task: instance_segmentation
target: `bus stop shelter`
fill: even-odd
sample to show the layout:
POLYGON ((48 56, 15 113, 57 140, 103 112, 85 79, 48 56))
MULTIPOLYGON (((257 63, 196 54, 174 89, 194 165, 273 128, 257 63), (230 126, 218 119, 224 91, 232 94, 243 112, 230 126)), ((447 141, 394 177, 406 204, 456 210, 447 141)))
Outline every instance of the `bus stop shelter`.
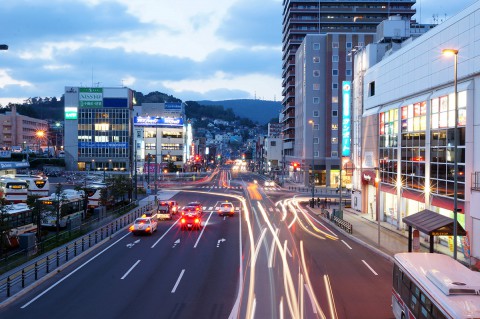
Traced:
MULTIPOLYGON (((430 253, 434 253, 434 236, 454 236, 454 219, 450 218, 429 210, 423 210, 419 212, 403 218, 403 222, 408 225, 408 252, 412 252, 413 242, 413 228, 414 228, 421 232, 430 236, 430 253)), ((457 236, 465 236, 466 232, 461 225, 457 221, 457 236)))

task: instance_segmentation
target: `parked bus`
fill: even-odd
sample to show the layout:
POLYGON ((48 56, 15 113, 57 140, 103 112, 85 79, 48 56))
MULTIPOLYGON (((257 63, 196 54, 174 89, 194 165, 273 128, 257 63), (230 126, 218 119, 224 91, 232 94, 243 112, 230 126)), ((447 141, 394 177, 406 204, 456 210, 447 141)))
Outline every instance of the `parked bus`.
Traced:
POLYGON ((427 319, 471 319, 480 318, 480 273, 471 270, 449 256, 435 253, 399 253, 394 256, 392 310, 396 319, 416 318, 427 319))
POLYGON ((27 199, 28 191, 28 185, 26 181, 7 177, 0 177, 0 199, 4 199, 7 204, 18 203, 26 203, 27 199))
POLYGON ((43 196, 41 197, 48 196, 50 192, 50 185, 48 177, 44 177, 39 175, 17 174, 15 175, 7 175, 9 177, 26 181, 28 185, 28 195, 43 196))
POLYGON ((50 196, 37 199, 40 203, 42 208, 41 227, 56 227, 57 215, 57 210, 59 215, 59 227, 63 228, 67 226, 68 220, 78 219, 76 218, 85 219, 85 212, 83 208, 83 200, 84 202, 83 192, 69 189, 65 189, 58 197, 56 193, 51 194, 50 196))
POLYGON ((2 218, 2 224, 8 232, 5 233, 6 237, 4 237, 8 247, 13 248, 19 246, 18 236, 26 233, 37 232, 37 225, 31 209, 24 203, 19 203, 5 206, 3 211, 2 218))
POLYGON ((86 189, 86 193, 88 197, 88 202, 87 206, 90 210, 91 209, 101 206, 100 204, 102 196, 101 192, 103 191, 101 190, 107 189, 107 185, 104 183, 91 183, 87 185, 86 189))

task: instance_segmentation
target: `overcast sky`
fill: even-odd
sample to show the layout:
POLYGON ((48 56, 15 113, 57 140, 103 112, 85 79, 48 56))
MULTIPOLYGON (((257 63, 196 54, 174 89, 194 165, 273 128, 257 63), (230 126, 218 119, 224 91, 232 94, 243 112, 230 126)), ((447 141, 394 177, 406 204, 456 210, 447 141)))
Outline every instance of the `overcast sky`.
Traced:
MULTIPOLYGON (((75 86, 128 87, 146 94, 153 91, 159 91, 186 100, 215 100, 249 98, 281 101, 281 44, 282 0, 60 0, 0 0, 0 44, 8 44, 9 51, 0 51, 0 104, 22 101, 29 97, 61 97, 65 86, 75 86)), ((416 0, 417 15, 413 17, 424 23, 433 23, 433 14, 440 21, 451 17, 477 0, 416 0)))

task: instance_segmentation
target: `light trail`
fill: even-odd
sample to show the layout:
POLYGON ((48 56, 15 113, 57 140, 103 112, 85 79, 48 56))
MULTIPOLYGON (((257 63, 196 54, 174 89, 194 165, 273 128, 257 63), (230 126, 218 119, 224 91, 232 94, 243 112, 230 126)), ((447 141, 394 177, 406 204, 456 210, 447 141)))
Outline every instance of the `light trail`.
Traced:
POLYGON ((312 305, 314 309, 314 313, 319 314, 321 318, 326 319, 326 317, 320 306, 312 289, 312 286, 307 267, 305 259, 304 249, 303 245, 303 241, 300 241, 300 247, 301 263, 303 270, 304 275, 305 273, 305 285, 307 288, 308 295, 309 295, 312 302, 312 305))
POLYGON ((338 317, 336 310, 335 302, 334 301, 332 289, 328 275, 324 275, 324 281, 326 289, 327 296, 330 309, 331 318, 333 319, 337 319, 338 317))

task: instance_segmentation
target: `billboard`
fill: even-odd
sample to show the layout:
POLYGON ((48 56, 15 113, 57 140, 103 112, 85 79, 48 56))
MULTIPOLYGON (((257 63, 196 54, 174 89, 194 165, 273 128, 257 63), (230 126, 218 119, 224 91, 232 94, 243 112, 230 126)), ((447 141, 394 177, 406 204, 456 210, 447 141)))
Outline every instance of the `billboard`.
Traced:
POLYGON ((351 128, 351 119, 350 104, 351 98, 351 81, 342 81, 342 97, 343 95, 342 104, 343 102, 342 109, 342 145, 341 156, 349 157, 351 154, 351 134, 350 136, 351 128))
POLYGON ((183 125, 183 118, 156 117, 148 116, 137 116, 139 117, 134 117, 134 125, 137 126, 175 126, 182 127, 183 125))
POLYGON ((80 107, 91 108, 99 108, 103 107, 103 88, 79 88, 79 103, 80 107))

